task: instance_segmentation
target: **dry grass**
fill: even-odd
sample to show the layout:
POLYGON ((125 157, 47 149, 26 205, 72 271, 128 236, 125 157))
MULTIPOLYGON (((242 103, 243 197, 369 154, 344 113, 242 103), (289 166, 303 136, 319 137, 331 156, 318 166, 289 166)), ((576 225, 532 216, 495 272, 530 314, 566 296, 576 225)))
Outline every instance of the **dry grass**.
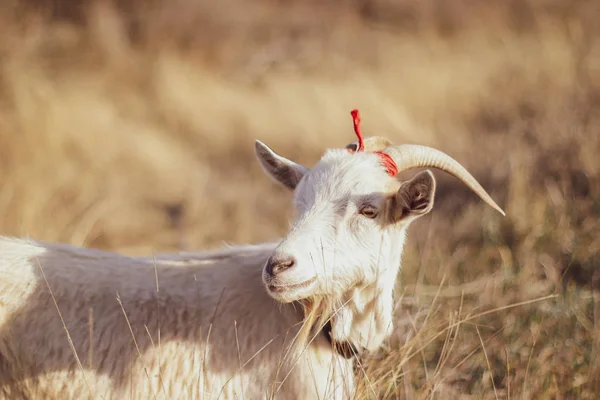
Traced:
MULTIPOLYGON (((132 253, 218 247, 222 241, 241 243, 274 239, 285 232, 292 211, 289 193, 264 177, 253 157, 253 142, 257 137, 284 154, 310 166, 327 146, 343 146, 353 140, 348 110, 360 107, 366 133, 387 136, 395 142, 410 142, 436 146, 456 157, 473 172, 508 214, 503 219, 448 177, 437 174, 440 184, 435 212, 413 226, 402 278, 398 331, 383 350, 362 360, 368 379, 359 371, 361 397, 398 398, 596 398, 600 392, 600 144, 600 6, 595 1, 513 0, 492 5, 478 0, 424 1, 415 6, 406 1, 320 2, 229 1, 205 2, 176 1, 177 7, 130 1, 118 9, 105 1, 70 2, 63 0, 36 13, 17 3, 4 2, 0 14, 0 224, 3 233, 132 253)), ((42 2, 28 1, 39 11, 42 2)))

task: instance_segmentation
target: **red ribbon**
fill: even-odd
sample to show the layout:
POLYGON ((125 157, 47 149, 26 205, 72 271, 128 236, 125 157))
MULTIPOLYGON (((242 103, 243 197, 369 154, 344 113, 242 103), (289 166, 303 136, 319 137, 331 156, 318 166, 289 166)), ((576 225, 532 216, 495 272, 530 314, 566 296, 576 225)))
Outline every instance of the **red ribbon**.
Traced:
MULTIPOLYGON (((358 147, 356 150, 348 149, 348 151, 352 153, 357 152, 364 151, 364 141, 362 133, 360 127, 360 118, 359 111, 355 109, 351 111, 351 115, 353 119, 353 124, 355 133, 358 138, 358 147)), ((386 168, 388 174, 393 177, 398 174, 398 169, 396 164, 392 158, 387 154, 381 151, 375 151, 374 153, 378 155, 380 158, 384 167, 386 168)))

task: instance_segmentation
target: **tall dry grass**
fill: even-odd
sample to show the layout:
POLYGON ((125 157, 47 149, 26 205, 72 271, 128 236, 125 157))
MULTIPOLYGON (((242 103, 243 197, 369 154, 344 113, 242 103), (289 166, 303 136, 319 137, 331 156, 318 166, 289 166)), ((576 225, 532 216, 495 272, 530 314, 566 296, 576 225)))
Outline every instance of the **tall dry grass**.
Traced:
POLYGON ((600 391, 600 160, 600 28, 600 6, 595 1, 513 0, 495 4, 474 0, 431 1, 293 2, 258 1, 176 2, 40 1, 4 2, 0 14, 0 224, 3 233, 139 254, 161 251, 213 248, 225 241, 237 243, 271 240, 285 233, 292 212, 290 194, 264 177, 253 156, 253 141, 258 138, 297 161, 312 165, 326 147, 341 147, 353 140, 348 110, 359 107, 366 133, 387 136, 396 143, 407 142, 436 146, 463 162, 508 212, 501 218, 453 180, 441 174, 435 212, 412 227, 399 292, 397 332, 380 353, 365 356, 358 370, 360 398, 596 398, 600 391))

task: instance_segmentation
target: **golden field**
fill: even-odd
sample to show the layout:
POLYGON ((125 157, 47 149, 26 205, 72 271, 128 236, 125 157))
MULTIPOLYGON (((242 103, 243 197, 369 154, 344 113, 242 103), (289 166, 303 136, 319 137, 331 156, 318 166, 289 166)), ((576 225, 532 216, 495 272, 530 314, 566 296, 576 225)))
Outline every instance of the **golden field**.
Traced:
POLYGON ((136 254, 211 249, 226 243, 250 243, 275 239, 284 234, 293 215, 291 194, 264 175, 254 157, 254 139, 260 139, 283 155, 310 167, 328 147, 342 147, 355 140, 349 113, 353 107, 361 110, 364 134, 386 136, 394 142, 430 145, 450 154, 471 171, 508 215, 503 218, 452 178, 436 172, 439 183, 435 211, 412 226, 399 287, 397 332, 379 353, 364 356, 358 369, 360 398, 593 399, 600 396, 600 12, 598 1, 512 0, 492 3, 481 0, 324 2, 257 0, 142 2, 8 0, 0 8, 0 233, 136 254))

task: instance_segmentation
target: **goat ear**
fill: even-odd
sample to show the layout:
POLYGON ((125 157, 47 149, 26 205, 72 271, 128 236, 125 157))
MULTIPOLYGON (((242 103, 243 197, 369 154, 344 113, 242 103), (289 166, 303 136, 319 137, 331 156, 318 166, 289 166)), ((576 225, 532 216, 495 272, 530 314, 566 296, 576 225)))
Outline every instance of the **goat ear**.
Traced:
POLYGON ((436 187, 436 182, 432 173, 428 169, 416 175, 410 180, 403 183, 391 200, 391 206, 390 213, 392 221, 395 222, 410 217, 418 217, 429 213, 433 207, 436 187))
POLYGON ((292 161, 278 155, 261 141, 256 140, 255 145, 255 149, 256 155, 261 166, 266 173, 274 179, 282 184, 293 191, 304 175, 308 170, 307 168, 292 161))

